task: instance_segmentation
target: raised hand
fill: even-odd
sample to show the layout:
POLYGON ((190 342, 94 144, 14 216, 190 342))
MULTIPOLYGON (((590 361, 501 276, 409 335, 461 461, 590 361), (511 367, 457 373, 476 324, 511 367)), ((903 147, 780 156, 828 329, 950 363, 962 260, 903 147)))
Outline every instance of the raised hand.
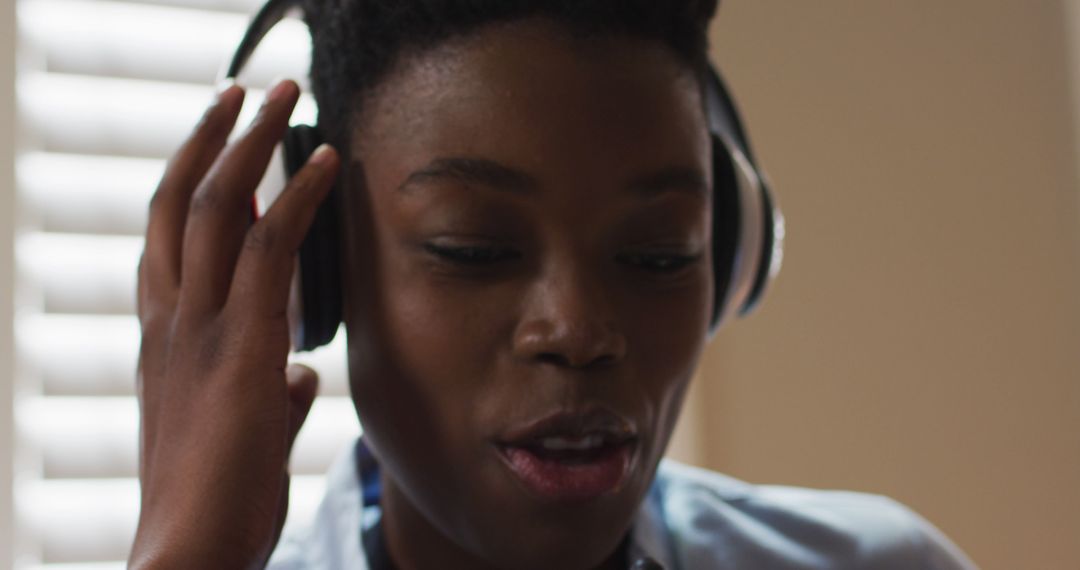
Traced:
POLYGON ((138 312, 142 333, 137 390, 141 409, 140 458, 142 508, 130 562, 132 568, 262 568, 279 537, 287 508, 288 480, 287 464, 291 446, 314 400, 318 381, 312 370, 286 364, 290 347, 287 308, 296 251, 339 170, 338 154, 329 146, 319 148, 261 220, 251 221, 251 200, 299 97, 299 88, 290 80, 276 85, 246 133, 226 147, 244 99, 244 91, 236 85, 223 89, 187 141, 172 158, 153 199, 138 279, 138 312))

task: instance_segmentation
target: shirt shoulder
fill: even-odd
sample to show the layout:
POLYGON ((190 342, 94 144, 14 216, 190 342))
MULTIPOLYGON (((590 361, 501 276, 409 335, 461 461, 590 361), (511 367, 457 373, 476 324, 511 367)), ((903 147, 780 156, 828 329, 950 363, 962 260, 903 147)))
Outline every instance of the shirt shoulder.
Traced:
POLYGON ((327 472, 325 493, 315 512, 312 520, 291 526, 287 524, 282 536, 266 566, 266 570, 368 570, 367 560, 360 546, 361 531, 363 518, 363 490, 356 473, 357 451, 355 445, 339 454, 327 472))
POLYGON ((975 569, 974 564, 934 526, 903 505, 884 496, 844 491, 828 491, 782 486, 753 485, 721 474, 665 460, 658 470, 653 497, 661 502, 660 509, 670 536, 668 542, 677 566, 686 570, 745 567, 801 570, 895 569, 960 570, 975 569))

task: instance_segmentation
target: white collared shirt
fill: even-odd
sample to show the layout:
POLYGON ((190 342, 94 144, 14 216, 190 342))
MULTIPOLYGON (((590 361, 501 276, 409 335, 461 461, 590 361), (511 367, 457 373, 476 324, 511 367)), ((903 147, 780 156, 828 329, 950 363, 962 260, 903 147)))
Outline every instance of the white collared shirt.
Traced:
MULTIPOLYGON (((633 524, 629 553, 631 562, 643 556, 651 557, 667 570, 772 569, 779 570, 973 570, 976 566, 935 527, 899 503, 881 496, 839 491, 822 491, 791 487, 751 485, 714 472, 664 460, 633 524)), ((335 461, 328 474, 326 493, 311 525, 283 536, 268 565, 269 570, 369 570, 361 535, 379 515, 377 507, 364 506, 364 492, 358 465, 366 450, 360 441, 335 461)))

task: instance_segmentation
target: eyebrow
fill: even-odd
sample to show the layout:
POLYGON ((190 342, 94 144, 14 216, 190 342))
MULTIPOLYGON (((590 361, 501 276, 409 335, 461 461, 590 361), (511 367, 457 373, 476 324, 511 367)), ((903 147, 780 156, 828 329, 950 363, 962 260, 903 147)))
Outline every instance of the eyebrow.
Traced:
MULTIPOLYGON (((398 187, 398 191, 410 191, 412 186, 442 179, 448 179, 517 193, 535 191, 539 186, 538 180, 529 174, 491 160, 474 158, 439 158, 413 173, 398 187)), ((704 174, 696 168, 680 167, 670 167, 634 180, 628 185, 629 192, 645 197, 650 197, 670 191, 678 191, 707 196, 709 187, 704 174)))
POLYGON ((535 178, 521 171, 500 164, 491 160, 471 158, 439 158, 413 173, 399 186, 399 190, 408 190, 411 186, 439 179, 449 179, 471 184, 484 185, 495 189, 519 192, 535 190, 538 184, 535 178))
POLYGON ((710 188, 704 174, 696 168, 680 167, 671 167, 637 179, 630 184, 630 189, 633 193, 648 197, 654 196, 669 191, 679 191, 706 196, 710 188))

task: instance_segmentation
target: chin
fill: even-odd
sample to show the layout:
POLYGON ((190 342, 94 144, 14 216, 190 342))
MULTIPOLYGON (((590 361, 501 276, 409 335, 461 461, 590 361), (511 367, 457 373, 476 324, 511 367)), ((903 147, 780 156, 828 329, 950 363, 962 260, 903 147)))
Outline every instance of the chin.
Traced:
POLYGON ((530 538, 520 537, 514 541, 513 551, 491 552, 488 558, 494 567, 509 570, 592 570, 601 566, 618 550, 627 529, 617 529, 613 532, 605 532, 603 536, 598 536, 596 531, 586 535, 567 536, 553 542, 541 541, 531 545, 524 545, 530 538))
MULTIPOLYGON (((499 515, 488 522, 494 528, 474 529, 476 551, 495 568, 511 570, 591 570, 603 566, 619 549, 637 514, 651 478, 647 472, 640 472, 644 467, 639 461, 621 488, 612 494, 583 502, 555 503, 537 497, 515 481, 507 480, 508 485, 501 485, 503 501, 487 506, 499 515)), ((490 488, 481 491, 491 492, 490 488)))

